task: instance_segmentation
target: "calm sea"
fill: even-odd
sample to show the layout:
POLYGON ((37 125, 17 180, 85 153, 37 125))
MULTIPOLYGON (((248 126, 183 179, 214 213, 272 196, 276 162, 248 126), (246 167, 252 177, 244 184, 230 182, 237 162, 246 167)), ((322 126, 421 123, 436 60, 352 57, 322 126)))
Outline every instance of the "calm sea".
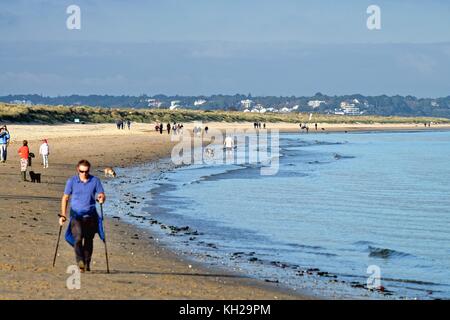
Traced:
POLYGON ((331 298, 414 298, 423 299, 450 298, 450 132, 384 132, 309 134, 280 134, 280 164, 278 174, 271 176, 262 176, 258 165, 193 165, 160 172, 163 163, 119 170, 119 175, 128 177, 107 181, 107 190, 117 195, 109 204, 110 211, 160 233, 160 240, 184 255, 211 265, 221 266, 255 277, 282 284, 303 292, 331 298), (383 291, 371 290, 366 286, 371 283, 382 286, 383 291))

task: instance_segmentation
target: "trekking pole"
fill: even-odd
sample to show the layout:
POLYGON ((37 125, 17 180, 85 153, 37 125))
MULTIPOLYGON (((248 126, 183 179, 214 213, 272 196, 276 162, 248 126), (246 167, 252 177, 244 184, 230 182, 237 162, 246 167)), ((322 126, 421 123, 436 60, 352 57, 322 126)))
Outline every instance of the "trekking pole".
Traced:
POLYGON ((53 267, 55 267, 56 259, 59 245, 60 239, 62 229, 62 225, 61 227, 60 225, 58 238, 57 242, 54 256, 53 263, 53 267))
POLYGON ((100 203, 101 215, 103 225, 104 237, 105 253, 106 257, 107 271, 108 275, 110 273, 109 268, 109 264, 108 255, 106 239, 106 233, 103 221, 104 221, 103 210, 103 205, 104 204, 100 203))

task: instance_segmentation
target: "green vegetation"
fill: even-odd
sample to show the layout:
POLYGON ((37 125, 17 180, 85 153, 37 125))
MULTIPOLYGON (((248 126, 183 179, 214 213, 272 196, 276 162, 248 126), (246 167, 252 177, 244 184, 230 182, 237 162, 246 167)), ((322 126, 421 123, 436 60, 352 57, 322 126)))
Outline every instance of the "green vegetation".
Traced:
POLYGON ((317 93, 313 96, 255 96, 239 94, 233 95, 225 95, 219 94, 208 96, 178 96, 155 95, 151 97, 146 95, 136 96, 89 95, 87 96, 77 95, 50 97, 34 94, 0 96, 0 102, 9 103, 15 103, 19 101, 36 105, 49 105, 56 106, 60 105, 73 106, 101 106, 107 108, 148 108, 150 98, 155 99, 162 104, 159 108, 168 109, 172 101, 177 100, 184 109, 209 110, 227 110, 232 111, 243 110, 241 100, 250 99, 256 104, 260 104, 267 108, 272 107, 278 109, 285 107, 291 108, 298 105, 300 110, 305 113, 309 112, 327 114, 334 114, 335 109, 340 109, 340 102, 351 102, 355 99, 359 101, 356 105, 364 115, 370 115, 412 117, 441 117, 450 118, 450 96, 435 98, 419 98, 412 96, 389 96, 385 95, 373 96, 368 96, 357 94, 334 96, 317 93), (319 107, 315 108, 308 105, 309 100, 318 100, 323 102, 319 107), (194 106, 194 102, 199 99, 207 100, 205 104, 198 106, 194 106))
MULTIPOLYGON (((29 123, 41 123, 45 124, 64 123, 73 123, 74 119, 78 119, 82 122, 89 123, 110 123, 114 122, 118 119, 128 119, 134 122, 152 123, 156 121, 169 122, 189 122, 193 121, 214 122, 254 122, 258 121, 263 122, 286 122, 293 123, 308 122, 309 117, 309 113, 291 113, 287 114, 271 113, 260 114, 258 113, 247 113, 232 111, 212 111, 190 110, 184 109, 171 111, 167 109, 154 109, 108 108, 81 106, 74 107, 62 106, 31 106, 8 104, 0 103, 0 122, 29 123)), ((352 116, 336 115, 314 114, 311 122, 326 123, 363 123, 367 124, 374 123, 422 123, 426 122, 443 123, 450 123, 450 119, 444 118, 418 117, 394 117, 372 116, 352 116)))

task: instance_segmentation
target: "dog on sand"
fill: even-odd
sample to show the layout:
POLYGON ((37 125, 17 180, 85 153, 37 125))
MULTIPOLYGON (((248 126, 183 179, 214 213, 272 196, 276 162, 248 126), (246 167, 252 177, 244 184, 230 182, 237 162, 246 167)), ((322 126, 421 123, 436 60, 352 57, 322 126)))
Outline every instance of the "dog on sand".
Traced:
POLYGON ((108 167, 104 169, 104 176, 107 177, 115 177, 117 176, 116 173, 113 168, 109 167, 108 167))
POLYGON ((30 171, 29 173, 31 181, 31 182, 36 183, 41 183, 41 174, 39 173, 35 173, 34 171, 30 171))

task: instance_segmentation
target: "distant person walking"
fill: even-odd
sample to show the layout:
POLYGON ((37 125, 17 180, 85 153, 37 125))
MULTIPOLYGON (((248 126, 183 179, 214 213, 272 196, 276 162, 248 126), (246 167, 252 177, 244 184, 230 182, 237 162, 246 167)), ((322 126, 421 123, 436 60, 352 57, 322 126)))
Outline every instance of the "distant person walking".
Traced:
POLYGON ((234 143, 233 138, 230 136, 228 136, 225 138, 224 145, 226 149, 227 153, 231 153, 232 149, 233 151, 234 143))
POLYGON ((9 132, 6 126, 4 126, 0 128, 0 157, 1 163, 2 163, 6 162, 7 158, 7 149, 9 145, 10 137, 10 136, 9 132))
POLYGON ((29 149, 27 140, 25 140, 23 141, 23 145, 20 149, 19 147, 18 153, 20 157, 20 169, 21 171, 22 181, 27 181, 26 178, 26 173, 28 165, 29 159, 29 149))
POLYGON ((104 240, 103 222, 96 210, 96 199, 102 205, 105 201, 105 193, 99 178, 90 175, 90 163, 86 160, 80 160, 77 165, 77 175, 69 178, 66 184, 61 202, 61 213, 59 216, 59 223, 62 227, 67 219, 67 207, 70 198, 70 221, 65 236, 66 241, 74 247, 77 264, 81 272, 90 271, 90 266, 93 249, 93 238, 97 232, 102 240, 104 240))
POLYGON ((131 121, 129 120, 127 120, 127 125, 129 131, 131 128, 131 121))
POLYGON ((49 147, 47 139, 44 139, 42 144, 41 145, 39 149, 39 153, 42 157, 43 161, 43 168, 48 168, 48 161, 49 151, 49 147))
POLYGON ((170 134, 171 127, 170 123, 167 123, 166 127, 167 129, 167 133, 170 134))
POLYGON ((161 135, 163 132, 163 125, 161 122, 159 125, 159 131, 161 135))
POLYGON ((117 121, 116 119, 116 123, 117 129, 121 130, 119 129, 121 129, 122 122, 123 124, 122 120, 118 119, 117 121))
POLYGON ((315 128, 316 132, 318 129, 318 125, 319 124, 315 123, 315 128))

